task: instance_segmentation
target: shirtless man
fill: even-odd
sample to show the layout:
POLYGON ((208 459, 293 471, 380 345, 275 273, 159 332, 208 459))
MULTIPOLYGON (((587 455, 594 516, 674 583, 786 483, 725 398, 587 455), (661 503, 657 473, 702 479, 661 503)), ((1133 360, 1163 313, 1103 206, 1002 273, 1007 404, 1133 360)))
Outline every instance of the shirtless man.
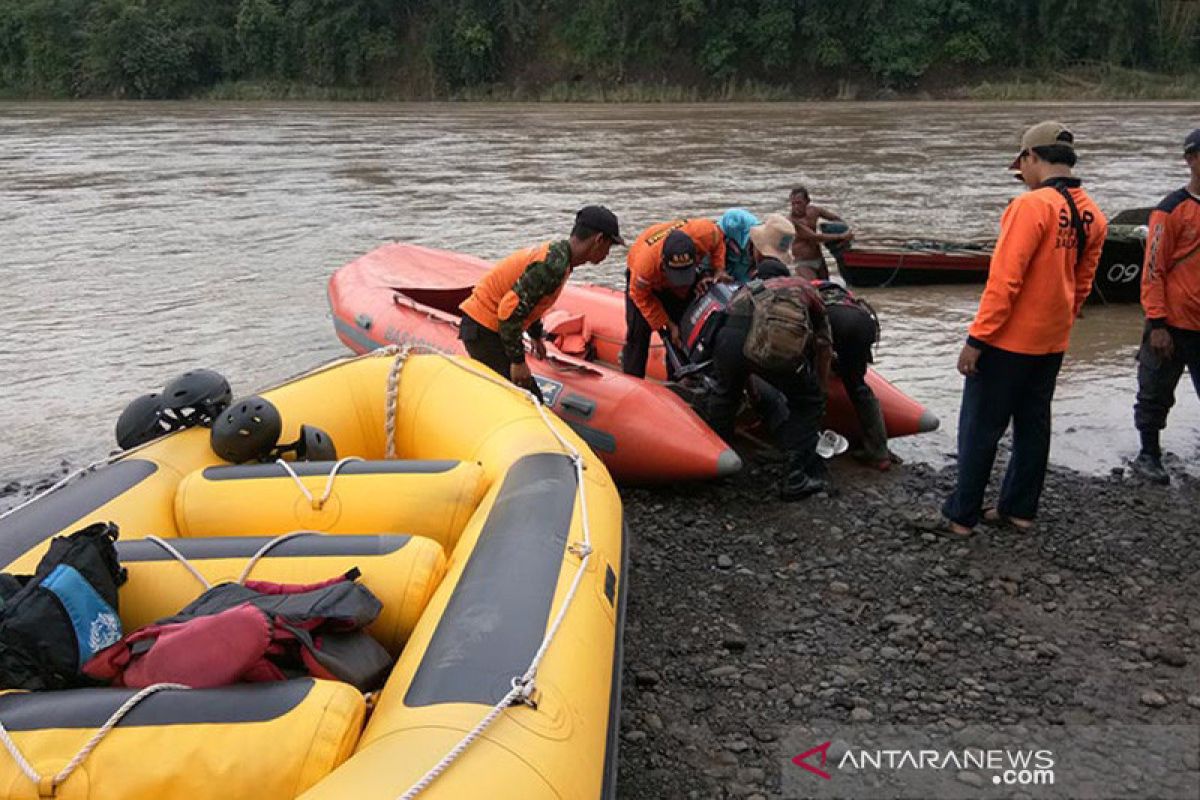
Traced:
POLYGON ((818 232, 819 220, 843 221, 841 217, 832 211, 811 204, 808 189, 803 186, 796 186, 790 193, 790 218, 796 230, 796 237, 792 245, 791 252, 795 260, 794 271, 797 276, 813 279, 829 280, 829 272, 820 246, 825 243, 838 242, 848 243, 854 236, 851 232, 832 234, 818 232))

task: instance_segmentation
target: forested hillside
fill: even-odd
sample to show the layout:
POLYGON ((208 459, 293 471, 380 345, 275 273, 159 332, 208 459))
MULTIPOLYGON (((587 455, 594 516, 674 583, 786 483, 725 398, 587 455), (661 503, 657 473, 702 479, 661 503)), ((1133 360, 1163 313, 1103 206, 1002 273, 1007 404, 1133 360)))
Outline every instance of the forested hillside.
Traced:
POLYGON ((338 88, 360 96, 421 97, 451 96, 482 87, 540 87, 569 84, 609 88, 635 84, 693 87, 710 96, 733 84, 777 87, 795 96, 834 96, 852 84, 901 93, 954 80, 977 82, 1021 73, 1050 81, 1060 69, 1123 69, 1175 75, 1193 74, 1200 62, 1200 1, 1191 0, 0 0, 0 91, 4 96, 165 98, 202 95, 216 87, 241 84, 338 88))

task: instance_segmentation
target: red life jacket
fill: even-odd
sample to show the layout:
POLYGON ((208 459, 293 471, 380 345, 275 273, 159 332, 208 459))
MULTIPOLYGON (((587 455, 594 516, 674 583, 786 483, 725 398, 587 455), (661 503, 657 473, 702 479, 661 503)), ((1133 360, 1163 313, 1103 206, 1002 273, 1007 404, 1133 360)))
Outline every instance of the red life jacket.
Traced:
POLYGON ((381 687, 392 664, 389 653, 363 630, 377 617, 383 605, 369 590, 356 582, 357 569, 331 580, 311 585, 291 585, 249 581, 245 584, 227 583, 212 587, 176 615, 137 630, 96 655, 82 667, 87 675, 119 686, 142 687, 161 682, 179 683, 196 688, 221 686, 233 683, 272 681, 303 675, 345 681, 366 692, 381 687))

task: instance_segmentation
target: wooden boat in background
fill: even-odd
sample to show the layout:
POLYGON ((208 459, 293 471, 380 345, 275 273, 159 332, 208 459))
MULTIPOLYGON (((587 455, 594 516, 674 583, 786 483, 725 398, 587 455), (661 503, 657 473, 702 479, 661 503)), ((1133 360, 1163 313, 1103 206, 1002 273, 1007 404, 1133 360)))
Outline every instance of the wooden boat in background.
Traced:
MULTIPOLYGON (((548 358, 542 361, 530 354, 529 363, 550 408, 567 422, 596 452, 619 481, 642 482, 706 479, 734 472, 742 466, 739 458, 672 390, 657 381, 632 378, 616 369, 625 333, 623 293, 605 287, 570 283, 543 321, 549 335, 548 358)), ((391 344, 416 344, 448 352, 464 352, 458 339, 459 305, 491 264, 474 257, 407 244, 391 244, 377 249, 340 268, 330 279, 328 291, 337 336, 351 349, 360 353, 391 344)), ((872 372, 869 379, 881 402, 891 437, 905 436, 936 429, 939 420, 923 406, 872 372)), ((826 423, 851 438, 858 436, 858 422, 840 384, 834 381, 826 423)), ((648 377, 666 379, 661 345, 652 350, 648 377)))
POLYGON ((863 288, 917 285, 985 283, 990 263, 991 249, 988 245, 924 240, 914 240, 902 244, 882 246, 851 246, 840 251, 836 257, 839 271, 849 286, 863 288))
MULTIPOLYGON (((982 284, 986 282, 993 244, 929 240, 913 240, 901 243, 880 245, 852 245, 834 252, 840 274, 848 285, 857 288, 884 288, 894 286, 956 284, 982 284)), ((1105 303, 1139 302, 1141 272, 1150 207, 1122 211, 1109 220, 1109 228, 1089 301, 1105 303)))

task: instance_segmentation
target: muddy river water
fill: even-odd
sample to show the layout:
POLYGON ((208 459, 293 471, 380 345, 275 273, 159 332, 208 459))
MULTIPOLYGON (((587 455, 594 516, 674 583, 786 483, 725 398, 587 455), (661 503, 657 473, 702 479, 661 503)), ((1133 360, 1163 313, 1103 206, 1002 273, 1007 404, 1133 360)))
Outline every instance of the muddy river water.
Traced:
MULTIPOLYGON (((807 183, 816 201, 841 212, 864 240, 880 237, 994 237, 1003 206, 1020 188, 1005 171, 1022 128, 1042 118, 1060 118, 1076 130, 1081 156, 1078 172, 1106 212, 1151 204, 1186 181, 1179 142, 1200 120, 1196 104, 784 104, 683 106, 190 104, 76 103, 0 103, 0 481, 49 472, 63 459, 83 464, 112 448, 112 425, 126 401, 192 366, 216 367, 242 394, 343 353, 333 333, 324 288, 331 271, 387 240, 404 240, 496 258, 517 247, 564 233, 578 205, 601 201, 617 211, 627 232, 673 216, 715 215, 736 204, 764 213, 784 208, 792 184, 807 183)), ((1090 307, 1075 333, 1056 396, 1053 461, 1096 473, 1118 465, 1137 448, 1131 417, 1141 316, 1137 306, 1090 307)), ((877 368, 943 417, 941 432, 898 443, 901 455, 938 461, 951 452, 961 384, 954 361, 978 299, 979 286, 866 290, 884 319, 877 368)), ((1189 461, 1200 452, 1200 407, 1185 377, 1164 445, 1189 461)), ((616 250, 609 262, 577 275, 617 285, 624 255, 616 250)))

